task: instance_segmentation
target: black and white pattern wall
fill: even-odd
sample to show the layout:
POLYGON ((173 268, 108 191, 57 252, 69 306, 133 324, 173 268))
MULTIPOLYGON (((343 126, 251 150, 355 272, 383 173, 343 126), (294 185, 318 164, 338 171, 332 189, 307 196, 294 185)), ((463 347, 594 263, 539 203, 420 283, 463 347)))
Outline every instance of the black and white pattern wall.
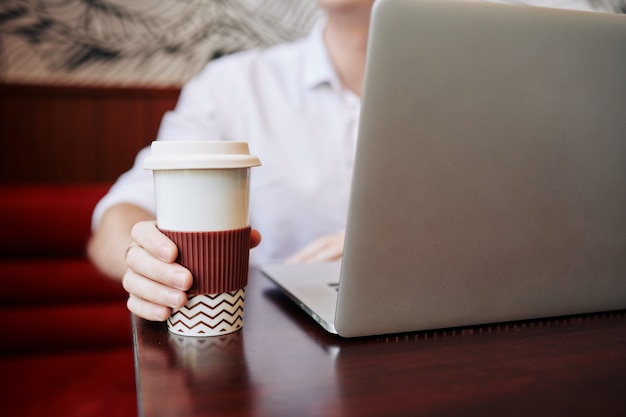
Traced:
POLYGON ((0 0, 0 81, 7 82, 61 84, 179 86, 200 70, 208 61, 224 54, 257 46, 263 47, 300 37, 308 32, 318 13, 314 0, 35 0, 0 0))

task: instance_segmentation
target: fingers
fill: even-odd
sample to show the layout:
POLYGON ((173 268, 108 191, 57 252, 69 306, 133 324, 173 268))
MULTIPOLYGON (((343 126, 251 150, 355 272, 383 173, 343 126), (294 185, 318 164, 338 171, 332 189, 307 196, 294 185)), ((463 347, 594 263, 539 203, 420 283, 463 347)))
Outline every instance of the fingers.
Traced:
MULTIPOLYGON (((172 310, 183 307, 187 301, 186 291, 192 286, 192 272, 175 262, 178 255, 178 250, 175 244, 169 238, 159 231, 154 221, 138 222, 132 229, 131 234, 133 242, 126 251, 126 262, 128 268, 123 278, 123 286, 129 294, 127 305, 129 310, 137 316, 154 321, 164 321, 171 314, 172 310)), ((256 246, 262 241, 259 231, 252 229, 250 239, 251 248, 256 246)))
POLYGON ((255 229, 252 229, 251 232, 251 237, 250 235, 251 240, 250 247, 253 248, 259 245, 262 239, 259 231, 255 229))
POLYGON ((176 245, 173 242, 157 229, 155 221, 143 221, 135 224, 131 231, 131 236, 134 241, 148 252, 154 257, 160 259, 165 262, 175 262, 178 252, 176 245))
POLYGON ((130 311, 139 316, 149 320, 164 321, 171 313, 172 309, 183 307, 187 300, 186 290, 190 289, 192 282, 192 277, 190 271, 175 262, 177 254, 177 249, 175 244, 158 230, 154 222, 140 222, 133 227, 132 234, 134 242, 128 249, 126 255, 126 260, 128 268, 123 278, 123 286, 130 296, 127 305, 130 311))
POLYGON ((172 310, 164 306, 148 303, 132 295, 130 295, 127 302, 127 308, 135 315, 151 321, 165 321, 172 314, 172 310))
POLYGON ((128 309, 137 316, 153 321, 163 321, 167 319, 174 309, 182 307, 186 303, 187 297, 185 292, 169 288, 144 277, 135 274, 130 268, 124 278, 123 283, 124 287, 129 293, 129 298, 127 302, 128 309))
POLYGON ((343 249, 345 233, 341 232, 339 233, 325 236, 314 241, 303 249, 290 257, 284 262, 289 263, 299 263, 322 262, 340 260, 343 254, 343 249))
MULTIPOLYGON (((191 273, 187 269, 176 263, 172 262, 165 262, 152 256, 149 252, 139 245, 132 245, 127 252, 127 265, 132 274, 125 273, 124 281, 130 280, 132 285, 135 280, 139 284, 146 284, 146 281, 151 281, 160 284, 165 287, 175 289, 181 291, 186 291, 191 287, 192 281, 191 273), (140 280, 136 277, 140 277, 146 280, 140 280)), ((139 296, 143 287, 136 284, 127 290, 137 291, 139 296)))

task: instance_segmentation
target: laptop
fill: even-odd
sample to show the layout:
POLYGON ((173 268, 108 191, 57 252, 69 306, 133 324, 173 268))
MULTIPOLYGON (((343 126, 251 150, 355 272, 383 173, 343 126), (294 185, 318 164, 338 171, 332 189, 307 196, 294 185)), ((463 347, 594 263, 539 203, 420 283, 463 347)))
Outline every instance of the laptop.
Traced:
POLYGON ((328 331, 346 337, 381 335, 626 309, 626 16, 455 0, 378 0, 373 9, 364 91, 343 258, 340 263, 287 265, 267 265, 261 270, 328 331))

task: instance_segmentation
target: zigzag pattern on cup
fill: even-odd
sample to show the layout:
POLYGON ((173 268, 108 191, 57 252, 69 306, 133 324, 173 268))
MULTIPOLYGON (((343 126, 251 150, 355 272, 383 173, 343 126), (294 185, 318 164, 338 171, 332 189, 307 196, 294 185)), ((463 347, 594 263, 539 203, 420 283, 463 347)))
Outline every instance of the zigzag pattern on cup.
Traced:
POLYGON ((241 289, 233 292, 209 295, 199 295, 190 297, 187 304, 182 308, 174 312, 168 319, 168 327, 171 332, 182 335, 193 336, 210 336, 221 335, 233 332, 242 328, 243 324, 243 313, 245 293, 245 289, 241 289))

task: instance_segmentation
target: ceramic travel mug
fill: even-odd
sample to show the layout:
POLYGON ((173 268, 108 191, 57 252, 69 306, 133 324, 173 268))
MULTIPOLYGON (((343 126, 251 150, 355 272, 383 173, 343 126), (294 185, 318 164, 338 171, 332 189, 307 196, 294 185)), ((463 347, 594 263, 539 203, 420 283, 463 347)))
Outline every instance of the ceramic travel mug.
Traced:
POLYGON ((173 312, 167 321, 169 332, 187 336, 213 336, 227 334, 241 329, 243 325, 243 312, 248 273, 250 240, 249 209, 249 182, 250 168, 260 165, 259 158, 250 155, 247 143, 226 141, 154 141, 151 146, 151 154, 144 160, 144 167, 153 171, 156 202, 157 227, 177 244, 179 253, 177 262, 189 269, 193 276, 193 284, 188 293, 188 302, 184 307, 173 312))

